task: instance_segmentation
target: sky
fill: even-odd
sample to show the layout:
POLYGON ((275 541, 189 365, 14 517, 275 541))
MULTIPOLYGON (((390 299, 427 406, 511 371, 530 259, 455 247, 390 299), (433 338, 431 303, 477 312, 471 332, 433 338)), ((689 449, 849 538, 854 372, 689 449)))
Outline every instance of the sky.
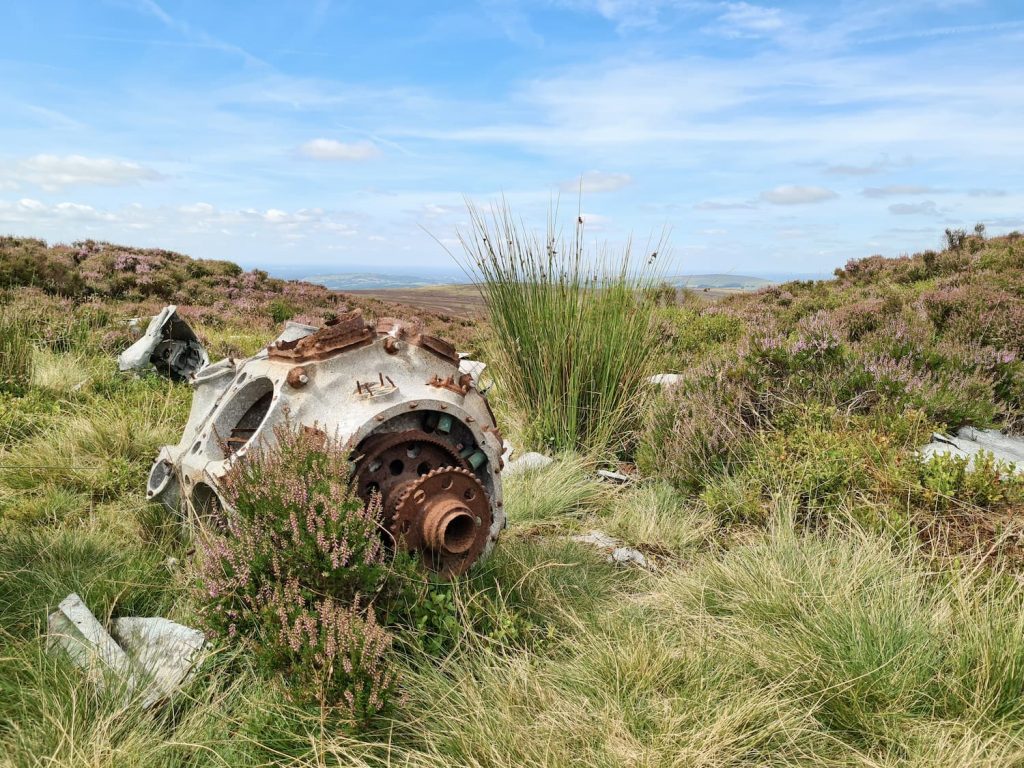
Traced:
POLYGON ((481 0, 449 3, 319 0, 216 2, 205 0, 8 0, 0 11, 0 232, 67 242, 89 238, 176 250, 204 258, 225 258, 282 273, 376 271, 422 274, 452 269, 457 232, 467 226, 466 200, 486 207, 501 199, 529 226, 542 227, 555 205, 571 224, 582 211, 589 240, 617 249, 667 233, 676 272, 745 274, 828 273, 848 260, 876 253, 892 256, 939 246, 944 228, 985 223, 991 235, 1024 227, 1024 3, 963 0, 848 0, 774 3, 643 0, 481 0))

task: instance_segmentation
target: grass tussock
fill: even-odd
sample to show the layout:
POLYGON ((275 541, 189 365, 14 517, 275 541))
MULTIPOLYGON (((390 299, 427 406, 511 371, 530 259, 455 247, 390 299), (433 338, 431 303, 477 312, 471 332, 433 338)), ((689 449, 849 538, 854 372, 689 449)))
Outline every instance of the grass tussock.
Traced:
POLYGON ((648 390, 645 379, 653 372, 654 357, 650 341, 655 305, 649 290, 657 283, 654 254, 637 268, 628 249, 619 256, 587 253, 582 216, 568 238, 563 237, 553 217, 543 239, 515 220, 508 207, 489 214, 471 207, 472 231, 461 235, 469 270, 478 282, 489 312, 494 343, 489 348, 491 369, 510 412, 519 416, 518 430, 530 447, 597 452, 615 451, 631 444, 648 390))
POLYGON ((33 348, 30 327, 24 320, 15 314, 9 306, 0 303, 0 392, 21 393, 28 387, 33 375, 33 348))
POLYGON ((597 478, 593 462, 572 454, 563 454, 547 466, 508 475, 503 485, 506 515, 511 522, 519 526, 555 526, 572 522, 601 511, 613 500, 614 493, 611 487, 597 478))

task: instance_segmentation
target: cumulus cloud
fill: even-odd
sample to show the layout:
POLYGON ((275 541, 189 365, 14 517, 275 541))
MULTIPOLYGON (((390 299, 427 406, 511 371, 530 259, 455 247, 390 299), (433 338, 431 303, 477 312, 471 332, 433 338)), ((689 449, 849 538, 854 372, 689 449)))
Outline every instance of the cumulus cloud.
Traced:
POLYGON ((380 155, 380 150, 375 144, 369 141, 360 141, 348 143, 326 138, 317 138, 306 142, 298 148, 299 154, 309 159, 339 161, 356 161, 370 159, 380 155))
POLYGON ((726 11, 718 17, 719 30, 726 35, 740 37, 760 36, 780 30, 785 26, 781 11, 777 8, 760 6, 744 2, 732 2, 726 4, 726 11))
POLYGON ((817 203, 839 197, 837 193, 824 187, 814 186, 783 185, 761 193, 760 198, 766 202, 777 205, 796 205, 817 203))
POLYGON ((559 186, 563 192, 571 192, 596 193, 617 191, 631 184, 633 178, 627 173, 612 173, 593 170, 583 174, 578 178, 562 182, 559 186))
POLYGON ((894 196, 898 196, 928 194, 940 194, 946 191, 928 186, 904 184, 897 184, 881 187, 873 187, 865 188, 862 192, 863 195, 870 198, 880 198, 894 196))
POLYGON ((68 202, 49 204, 30 198, 22 198, 13 203, 0 202, 0 222, 21 223, 30 223, 62 220, 80 222, 114 222, 117 217, 109 212, 99 210, 90 205, 68 202))
POLYGON ((915 215, 938 216, 940 215, 936 205, 933 201, 924 201, 919 203, 902 203, 890 205, 888 208, 889 212, 895 215, 915 215))
POLYGON ((860 166, 847 164, 838 164, 826 167, 825 172, 830 175, 857 176, 871 175, 879 172, 883 167, 879 164, 873 164, 860 166))
POLYGON ((698 203, 693 206, 695 210, 706 211, 746 210, 752 209, 756 207, 754 203, 750 202, 727 202, 710 200, 698 203))
POLYGON ((827 166, 824 172, 831 175, 852 176, 863 176, 870 175, 895 168, 913 165, 914 161, 909 155, 900 159, 893 159, 886 155, 870 163, 862 165, 840 163, 827 166))
POLYGON ((163 178, 159 172, 136 163, 113 158, 89 157, 78 155, 64 155, 37 154, 14 162, 5 168, 0 166, 0 182, 9 187, 18 188, 24 185, 33 185, 48 191, 55 191, 66 187, 82 185, 107 186, 123 186, 163 178))
POLYGON ((71 234, 75 237, 74 225, 93 231, 102 231, 102 237, 115 240, 123 235, 124 230, 155 229, 184 233, 263 234, 275 233, 279 237, 307 237, 318 233, 330 236, 350 236, 358 233, 354 214, 345 211, 316 208, 302 208, 294 210, 267 208, 224 209, 202 202, 172 207, 168 206, 148 207, 135 203, 112 209, 103 209, 76 202, 49 203, 31 198, 23 198, 14 202, 0 202, 0 230, 5 225, 25 225, 33 228, 69 225, 71 234))

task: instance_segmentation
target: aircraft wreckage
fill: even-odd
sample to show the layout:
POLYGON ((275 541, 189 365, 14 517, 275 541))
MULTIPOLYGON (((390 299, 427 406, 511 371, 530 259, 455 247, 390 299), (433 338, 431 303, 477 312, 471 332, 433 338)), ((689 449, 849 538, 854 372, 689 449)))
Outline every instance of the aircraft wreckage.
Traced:
MULTIPOLYGON (((235 461, 274 442, 274 427, 284 422, 319 429, 353 447, 352 483, 364 501, 380 494, 388 539, 422 555, 424 565, 444 578, 462 573, 490 550, 505 523, 501 484, 503 441, 488 403, 475 384, 480 364, 462 366, 451 344, 392 318, 370 323, 354 311, 318 329, 289 322, 281 336, 258 354, 243 360, 227 359, 189 371, 180 361, 169 367, 178 378, 185 371, 194 389, 192 409, 179 444, 162 447, 148 477, 147 495, 176 511, 183 509, 201 517, 224 505, 221 482, 235 461)), ((135 360, 167 369, 169 357, 186 362, 201 362, 207 353, 197 353, 172 309, 156 317, 147 332, 147 350, 135 349, 135 360)))

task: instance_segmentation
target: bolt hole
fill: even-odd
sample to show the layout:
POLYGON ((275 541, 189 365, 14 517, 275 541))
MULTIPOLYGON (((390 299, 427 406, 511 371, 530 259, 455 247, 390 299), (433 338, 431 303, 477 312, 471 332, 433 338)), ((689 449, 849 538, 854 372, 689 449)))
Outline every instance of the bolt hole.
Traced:
POLYGON ((389 465, 389 470, 392 476, 396 476, 400 475, 404 469, 404 463, 399 459, 394 459, 389 465))
POLYGON ((441 483, 442 490, 448 490, 453 486, 453 481, 451 477, 445 477, 441 483))
POLYGON ((475 489, 471 488, 467 488, 464 493, 464 498, 468 501, 472 501, 477 496, 475 489))
POLYGON ((431 469, 431 465, 427 462, 422 462, 417 466, 417 471, 418 475, 422 476, 427 474, 431 469))
POLYGON ((421 449, 418 444, 412 444, 406 451, 408 458, 416 458, 420 453, 421 449))
POLYGON ((375 459, 375 460, 371 462, 368 468, 369 472, 376 473, 382 467, 382 463, 379 459, 375 459))

